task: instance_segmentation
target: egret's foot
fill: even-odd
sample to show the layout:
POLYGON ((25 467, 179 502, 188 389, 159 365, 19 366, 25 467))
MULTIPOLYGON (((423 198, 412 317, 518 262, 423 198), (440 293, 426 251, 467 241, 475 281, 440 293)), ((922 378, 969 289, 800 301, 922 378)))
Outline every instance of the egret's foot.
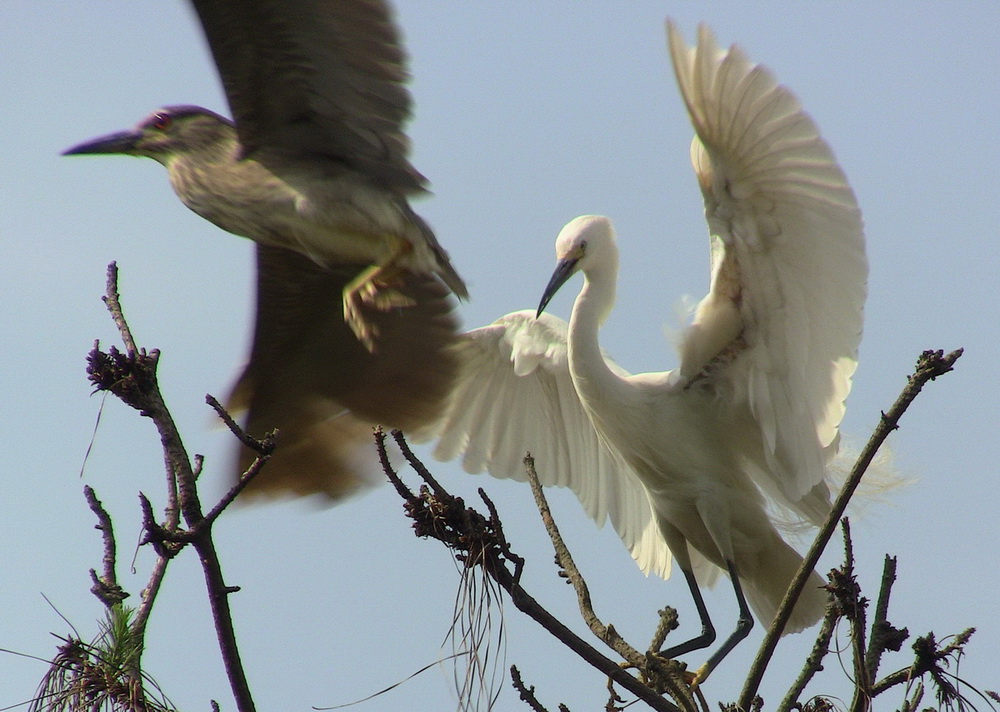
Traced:
POLYGON ((706 680, 711 670, 706 663, 693 673, 689 672, 685 672, 685 679, 692 691, 697 690, 700 684, 706 680))

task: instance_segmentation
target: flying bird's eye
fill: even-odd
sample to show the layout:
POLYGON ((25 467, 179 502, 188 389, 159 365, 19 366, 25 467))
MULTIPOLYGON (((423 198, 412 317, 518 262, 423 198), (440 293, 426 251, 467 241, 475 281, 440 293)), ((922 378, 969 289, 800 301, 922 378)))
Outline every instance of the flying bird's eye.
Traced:
POLYGON ((169 129, 173 122, 172 118, 169 114, 161 113, 156 113, 149 124, 156 129, 162 131, 169 129))

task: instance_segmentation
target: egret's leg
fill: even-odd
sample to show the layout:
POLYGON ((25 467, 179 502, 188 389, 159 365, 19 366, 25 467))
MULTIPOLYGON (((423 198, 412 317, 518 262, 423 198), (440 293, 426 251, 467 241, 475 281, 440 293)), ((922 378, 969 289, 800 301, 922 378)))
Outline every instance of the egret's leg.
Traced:
POLYGON ((736 629, 725 641, 696 672, 691 683, 692 687, 696 687, 705 680, 726 655, 741 641, 746 638, 753 626, 754 620, 742 590, 735 562, 727 560, 727 566, 737 598, 739 609, 739 616, 736 629))
POLYGON ((385 263, 370 266, 363 270, 344 287, 343 294, 343 304, 345 321, 368 351, 373 351, 375 332, 372 326, 361 314, 361 302, 373 305, 382 310, 413 305, 413 301, 396 291, 385 287, 392 284, 402 270, 401 260, 412 251, 412 244, 401 239, 390 257, 385 263))
POLYGON ((716 640, 716 632, 710 618, 699 586, 691 569, 681 568, 690 590, 699 615, 702 627, 701 634, 685 642, 661 651, 661 655, 672 659, 691 651, 708 647, 716 640))

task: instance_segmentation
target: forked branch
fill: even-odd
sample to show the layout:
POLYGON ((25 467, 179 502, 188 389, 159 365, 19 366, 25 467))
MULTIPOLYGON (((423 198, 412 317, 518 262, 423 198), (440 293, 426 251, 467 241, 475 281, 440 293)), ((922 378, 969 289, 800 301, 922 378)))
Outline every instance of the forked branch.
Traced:
MULTIPOLYGON (((524 560, 510 550, 498 518, 494 516, 486 517, 446 491, 440 484, 421 486, 417 494, 409 490, 389 463, 385 450, 385 435, 380 430, 376 432, 376 440, 385 473, 405 501, 404 510, 413 521, 417 536, 437 539, 453 550, 462 561, 475 561, 507 592, 515 606, 534 620, 600 672, 659 712, 679 712, 679 708, 631 675, 617 663, 603 655, 577 635, 548 611, 521 586, 519 573, 524 560)), ((422 463, 407 449, 404 453, 417 472, 427 472, 422 463)), ((492 511, 496 510, 480 488, 479 493, 492 511)))
MULTIPOLYGON (((137 653, 134 660, 133 685, 141 683, 140 659, 148 619, 170 560, 189 543, 197 550, 204 572, 221 652, 239 712, 253 712, 254 706, 240 658, 227 595, 239 589, 226 585, 211 533, 214 521, 264 463, 273 446, 272 440, 252 444, 262 455, 237 486, 205 516, 197 488, 201 459, 196 457, 194 467, 158 386, 157 374, 158 352, 139 348, 125 318, 119 295, 117 266, 113 263, 108 267, 105 302, 120 333, 125 349, 124 354, 112 346, 104 353, 97 342, 88 357, 88 377, 97 390, 107 390, 154 422, 163 448, 167 479, 167 498, 163 522, 156 521, 152 505, 144 495, 140 495, 145 532, 144 543, 150 543, 157 553, 150 579, 144 588, 140 604, 128 625, 130 639, 136 641, 137 653)), ((124 597, 114 575, 114 540, 110 517, 88 487, 86 494, 104 536, 105 550, 103 573, 99 576, 94 572, 95 592, 110 608, 124 597)))

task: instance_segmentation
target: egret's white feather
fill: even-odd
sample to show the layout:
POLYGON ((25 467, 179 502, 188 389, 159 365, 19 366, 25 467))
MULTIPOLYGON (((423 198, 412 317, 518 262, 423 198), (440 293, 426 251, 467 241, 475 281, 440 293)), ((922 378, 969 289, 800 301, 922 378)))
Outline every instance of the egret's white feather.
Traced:
POLYGON ((825 478, 826 466, 837 450, 838 433, 857 360, 866 292, 867 272, 861 216, 848 182, 816 127, 792 94, 761 67, 751 63, 738 46, 721 52, 707 27, 700 27, 697 48, 688 48, 673 23, 668 28, 670 49, 679 87, 697 133, 692 145, 692 162, 703 192, 712 244, 713 280, 708 300, 720 293, 737 293, 747 348, 713 377, 728 380, 737 401, 745 400, 765 438, 765 489, 792 507, 825 478))

